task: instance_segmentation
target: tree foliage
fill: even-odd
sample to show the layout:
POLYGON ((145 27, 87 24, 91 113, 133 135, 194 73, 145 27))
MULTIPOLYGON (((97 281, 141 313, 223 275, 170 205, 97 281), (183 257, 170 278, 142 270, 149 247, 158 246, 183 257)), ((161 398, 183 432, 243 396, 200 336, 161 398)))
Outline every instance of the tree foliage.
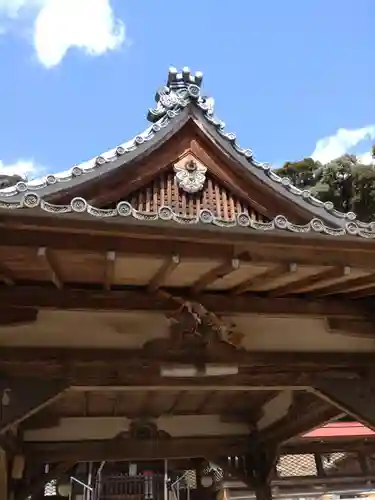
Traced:
MULTIPOLYGON (((351 211, 355 212, 360 220, 367 221, 375 221, 375 166, 362 164, 354 155, 346 155, 324 165, 309 157, 297 162, 287 162, 275 172, 284 177, 288 177, 292 180, 293 184, 301 189, 309 189, 315 196, 323 201, 331 201, 336 209, 344 212, 351 211)), ((372 154, 375 159, 375 145, 372 149, 372 154)))

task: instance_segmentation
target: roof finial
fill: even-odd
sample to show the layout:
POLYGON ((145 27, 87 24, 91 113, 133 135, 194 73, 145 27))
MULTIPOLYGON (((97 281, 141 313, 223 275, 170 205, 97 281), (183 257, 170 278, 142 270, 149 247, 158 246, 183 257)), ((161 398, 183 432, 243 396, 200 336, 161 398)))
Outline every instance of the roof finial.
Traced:
POLYGON ((199 87, 201 87, 203 77, 203 73, 199 71, 195 73, 195 75, 191 72, 190 68, 185 65, 180 73, 174 66, 169 68, 167 84, 168 88, 182 88, 187 85, 192 84, 196 85, 199 87))
POLYGON ((165 116, 168 113, 178 112, 192 101, 198 101, 201 97, 200 89, 202 82, 203 76, 202 72, 196 72, 194 75, 189 68, 185 66, 180 72, 173 66, 169 68, 167 81, 165 85, 157 91, 155 99, 157 103, 156 108, 149 110, 148 116, 148 120, 154 123, 165 116))

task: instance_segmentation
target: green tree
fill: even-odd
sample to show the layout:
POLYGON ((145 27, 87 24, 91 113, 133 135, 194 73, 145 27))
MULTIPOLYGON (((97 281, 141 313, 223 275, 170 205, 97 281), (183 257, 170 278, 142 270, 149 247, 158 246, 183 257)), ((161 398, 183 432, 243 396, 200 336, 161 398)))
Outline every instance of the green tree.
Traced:
MULTIPOLYGON (((367 221, 375 220, 375 166, 362 164, 354 155, 346 155, 324 165, 309 158, 296 162, 288 162, 281 168, 276 171, 280 176, 288 176, 297 187, 310 189, 321 201, 331 201, 336 209, 344 212, 351 211, 355 212, 360 220, 367 221)), ((371 151, 375 159, 375 145, 371 151)))

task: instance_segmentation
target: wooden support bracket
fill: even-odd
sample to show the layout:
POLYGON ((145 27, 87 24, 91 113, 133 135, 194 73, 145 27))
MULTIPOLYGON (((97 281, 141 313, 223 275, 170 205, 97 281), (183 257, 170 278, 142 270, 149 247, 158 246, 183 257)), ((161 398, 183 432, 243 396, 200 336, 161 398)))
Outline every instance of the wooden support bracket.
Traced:
POLYGON ((375 430, 375 374, 370 374, 372 375, 359 377, 351 379, 318 377, 314 378, 313 387, 313 391, 319 396, 328 401, 346 413, 358 420, 366 426, 375 430))
POLYGON ((0 379, 0 434, 3 434, 13 426, 18 424, 50 403, 59 396, 67 388, 67 384, 61 380, 27 379, 20 378, 8 379, 4 377, 0 379))

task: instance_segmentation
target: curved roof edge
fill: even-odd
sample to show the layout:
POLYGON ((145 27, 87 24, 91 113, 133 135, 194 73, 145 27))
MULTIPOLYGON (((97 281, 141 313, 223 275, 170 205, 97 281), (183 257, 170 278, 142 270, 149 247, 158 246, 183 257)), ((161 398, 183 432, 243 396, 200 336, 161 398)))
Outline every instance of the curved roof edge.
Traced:
POLYGON ((202 73, 191 74, 189 68, 184 68, 180 74, 175 68, 170 68, 166 85, 156 92, 156 107, 148 111, 148 120, 153 123, 147 129, 130 140, 92 159, 75 166, 66 171, 47 175, 40 179, 29 182, 19 182, 11 187, 0 190, 0 199, 3 203, 21 201, 27 192, 39 190, 42 198, 106 174, 153 150, 187 122, 190 116, 186 108, 194 108, 200 111, 199 115, 192 113, 198 120, 202 116, 212 128, 213 132, 219 136, 221 145, 244 166, 249 173, 256 176, 260 181, 274 188, 291 201, 298 204, 302 208, 332 224, 342 227, 353 223, 361 229, 375 230, 375 223, 366 223, 356 220, 356 215, 352 212, 344 213, 335 209, 332 202, 324 202, 313 196, 309 190, 302 190, 293 185, 290 179, 278 176, 267 163, 263 163, 256 160, 251 149, 241 147, 237 142, 235 133, 225 131, 225 123, 214 115, 214 102, 212 98, 203 96, 201 92, 202 73))
POLYGON ((0 200, 0 209, 15 209, 19 208, 30 209, 38 209, 49 214, 61 215, 68 214, 78 214, 104 220, 110 220, 116 218, 132 218, 139 220, 173 222, 190 226, 197 225, 216 226, 226 228, 239 227, 257 231, 266 232, 278 230, 301 234, 312 233, 327 235, 332 237, 355 236, 369 240, 375 238, 375 230, 360 228, 356 223, 351 223, 344 227, 333 227, 326 224, 322 219, 314 217, 305 224, 296 224, 290 221, 283 215, 278 215, 268 222, 255 221, 246 213, 241 213, 229 220, 222 219, 207 209, 203 209, 195 216, 182 215, 177 213, 169 205, 162 206, 156 211, 141 211, 136 209, 127 201, 120 201, 115 208, 106 209, 98 208, 89 204, 83 197, 74 197, 69 204, 53 204, 44 200, 35 192, 25 193, 22 201, 10 201, 4 202, 0 200))

